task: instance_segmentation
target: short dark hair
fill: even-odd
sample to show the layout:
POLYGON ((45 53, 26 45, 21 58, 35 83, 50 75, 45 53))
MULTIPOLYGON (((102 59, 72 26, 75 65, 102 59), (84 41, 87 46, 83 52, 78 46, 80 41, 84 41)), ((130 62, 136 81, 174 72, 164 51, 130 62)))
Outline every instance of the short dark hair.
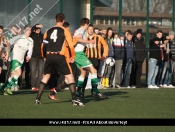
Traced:
POLYGON ((115 35, 119 35, 116 31, 114 34, 115 35))
POLYGON ((3 31, 4 27, 0 25, 0 29, 2 29, 3 31))
POLYGON ((63 25, 65 28, 69 27, 70 25, 68 22, 64 22, 63 25))
POLYGON ((127 32, 131 32, 131 30, 126 30, 124 33, 125 36, 127 32))
POLYGON ((55 17, 56 22, 63 22, 64 19, 65 21, 65 15, 62 13, 58 13, 55 17))
POLYGON ((163 31, 161 30, 157 30, 156 34, 157 33, 163 33, 163 31))
POLYGON ((95 27, 94 30, 99 30, 99 28, 95 27))
POLYGON ((91 24, 89 24, 89 27, 93 27, 93 25, 91 24))
POLYGON ((128 31, 127 35, 132 35, 134 34, 130 31, 128 31))
POLYGON ((90 22, 91 21, 87 18, 82 18, 80 21, 80 25, 83 26, 86 24, 89 24, 90 22))

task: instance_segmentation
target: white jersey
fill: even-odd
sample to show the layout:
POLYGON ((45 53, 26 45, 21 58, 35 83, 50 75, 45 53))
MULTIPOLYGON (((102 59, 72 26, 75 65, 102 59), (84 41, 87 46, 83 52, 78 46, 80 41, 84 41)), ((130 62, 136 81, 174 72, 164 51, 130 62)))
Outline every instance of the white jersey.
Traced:
POLYGON ((15 37, 13 38, 15 41, 10 43, 11 45, 14 44, 14 47, 10 57, 12 61, 13 60, 16 60, 20 62, 21 64, 23 63, 26 52, 28 51, 27 55, 30 59, 31 58, 33 50, 33 42, 32 38, 28 37, 27 39, 24 35, 18 35, 18 37, 17 35, 15 39, 15 37))
MULTIPOLYGON (((74 36, 75 38, 76 36, 81 34, 84 40, 88 39, 87 38, 87 34, 86 30, 85 30, 81 28, 80 28, 76 30, 74 36)), ((77 42, 75 49, 75 52, 83 52, 85 47, 86 47, 86 43, 83 43, 77 42)))
POLYGON ((114 38, 114 46, 120 46, 118 47, 124 46, 124 41, 118 38, 116 38, 118 39, 114 38))

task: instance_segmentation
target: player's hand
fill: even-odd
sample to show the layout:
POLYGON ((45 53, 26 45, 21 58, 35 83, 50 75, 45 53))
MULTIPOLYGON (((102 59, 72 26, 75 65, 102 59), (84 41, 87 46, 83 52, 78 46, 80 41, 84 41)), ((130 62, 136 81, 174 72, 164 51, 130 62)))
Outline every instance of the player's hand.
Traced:
POLYGON ((159 41, 156 41, 153 43, 158 44, 159 44, 159 41))
POLYGON ((170 49, 167 49, 167 53, 171 52, 170 51, 170 49))
POLYGON ((107 58, 104 56, 102 56, 101 60, 105 60, 107 58))
POLYGON ((37 25, 36 26, 36 27, 41 28, 43 28, 43 25, 41 24, 37 25))
POLYGON ((165 47, 165 44, 163 44, 159 46, 162 48, 165 47))
POLYGON ((26 56, 26 62, 29 62, 30 58, 31 57, 26 56))
POLYGON ((94 40, 90 40, 89 43, 91 44, 95 44, 95 41, 94 40))
POLYGON ((69 61, 70 63, 74 63, 74 58, 70 58, 69 61))

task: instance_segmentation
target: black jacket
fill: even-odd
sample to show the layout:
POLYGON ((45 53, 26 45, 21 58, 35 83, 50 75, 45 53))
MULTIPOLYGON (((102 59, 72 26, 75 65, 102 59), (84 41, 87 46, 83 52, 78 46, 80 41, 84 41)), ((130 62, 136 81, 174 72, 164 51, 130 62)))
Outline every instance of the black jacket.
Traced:
POLYGON ((151 44, 149 48, 149 58, 153 58, 159 60, 157 61, 161 61, 161 53, 159 45, 155 44, 151 44))
POLYGON ((144 41, 144 39, 142 36, 139 40, 137 37, 134 37, 133 40, 133 42, 135 46, 135 55, 136 61, 142 61, 143 62, 146 56, 146 49, 144 41))
POLYGON ((30 37, 33 39, 34 43, 32 57, 39 59, 42 59, 43 58, 41 54, 41 45, 43 41, 43 34, 40 33, 38 34, 33 31, 37 28, 36 27, 35 25, 32 29, 32 32, 30 37))
POLYGON ((113 47, 114 51, 114 59, 117 60, 123 60, 124 58, 124 40, 122 43, 122 39, 121 41, 118 37, 118 39, 116 39, 115 38, 113 47))

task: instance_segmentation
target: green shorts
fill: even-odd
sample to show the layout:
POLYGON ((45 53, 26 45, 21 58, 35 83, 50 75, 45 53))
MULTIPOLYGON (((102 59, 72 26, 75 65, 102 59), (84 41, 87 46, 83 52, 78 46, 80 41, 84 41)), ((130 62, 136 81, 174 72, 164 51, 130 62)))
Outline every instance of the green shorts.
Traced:
POLYGON ((22 66, 22 65, 19 61, 15 60, 11 60, 11 72, 22 66))
POLYGON ((88 67, 92 65, 91 61, 87 58, 84 52, 75 52, 75 63, 78 68, 83 68, 88 67))

